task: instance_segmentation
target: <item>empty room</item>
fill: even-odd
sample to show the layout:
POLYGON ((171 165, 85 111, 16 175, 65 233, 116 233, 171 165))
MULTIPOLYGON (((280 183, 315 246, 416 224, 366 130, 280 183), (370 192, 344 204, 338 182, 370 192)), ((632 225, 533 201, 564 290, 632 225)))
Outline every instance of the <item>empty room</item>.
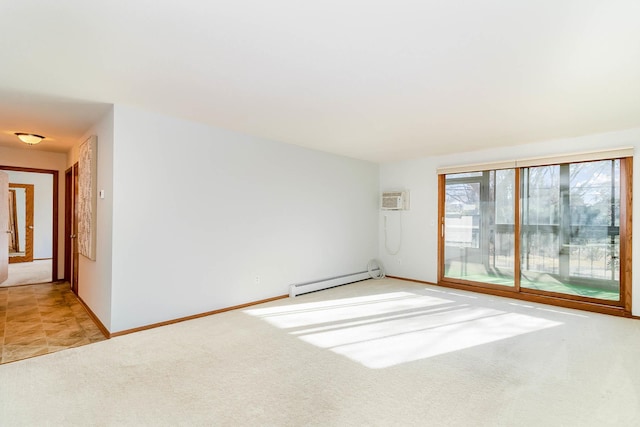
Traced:
POLYGON ((0 314, 0 425, 427 426, 599 426, 640 425, 640 290, 636 286, 633 212, 640 209, 634 150, 640 146, 640 1, 342 1, 306 2, 282 0, 120 2, 20 0, 0 3, 0 224, 0 314))

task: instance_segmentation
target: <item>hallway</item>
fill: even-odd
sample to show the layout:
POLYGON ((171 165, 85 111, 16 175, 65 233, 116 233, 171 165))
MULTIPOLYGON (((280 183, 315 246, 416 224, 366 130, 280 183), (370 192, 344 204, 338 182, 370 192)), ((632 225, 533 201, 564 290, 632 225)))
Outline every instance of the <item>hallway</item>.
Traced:
POLYGON ((8 267, 9 269, 9 278, 0 284, 0 287, 6 287, 30 284, 39 284, 51 282, 52 276, 52 259, 45 259, 43 260, 35 260, 31 262, 10 263, 8 267))
POLYGON ((77 298, 71 291, 68 283, 49 283, 42 284, 0 288, 0 364, 28 358, 104 340, 105 336, 95 324, 77 298))

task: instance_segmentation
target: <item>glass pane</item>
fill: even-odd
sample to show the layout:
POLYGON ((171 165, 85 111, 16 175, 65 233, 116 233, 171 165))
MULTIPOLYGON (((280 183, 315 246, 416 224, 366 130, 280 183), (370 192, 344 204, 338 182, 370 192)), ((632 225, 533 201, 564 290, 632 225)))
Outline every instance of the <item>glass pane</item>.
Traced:
POLYGON ((496 269, 501 269, 504 275, 508 270, 510 278, 512 279, 515 259, 514 253, 515 249, 514 223, 515 223, 514 201, 515 193, 514 187, 515 183, 515 174, 514 170, 498 170, 491 176, 495 178, 495 187, 494 191, 495 207, 495 223, 493 239, 490 239, 490 243, 494 247, 490 247, 490 251, 493 255, 493 264, 496 269))
POLYGON ((569 271, 572 277, 583 279, 593 290, 590 294, 597 297, 607 298, 599 294, 605 294, 612 299, 618 299, 619 287, 619 266, 618 262, 619 250, 619 209, 620 205, 619 180, 619 160, 574 164, 570 164, 570 194, 571 216, 570 264, 569 271))
POLYGON ((528 282, 543 282, 552 281, 552 275, 559 273, 559 244, 558 235, 560 188, 560 166, 545 166, 525 169, 522 174, 523 187, 522 194, 521 249, 521 271, 522 281, 521 286, 527 286, 528 282))
POLYGON ((515 256, 514 251, 514 196, 515 174, 514 170, 502 170, 498 171, 487 171, 476 177, 465 176, 464 182, 449 177, 458 178, 460 174, 446 175, 445 188, 445 277, 509 286, 514 286, 514 277, 513 273, 515 256))
POLYGON ((560 167, 556 165, 554 166, 547 166, 530 168, 526 169, 523 178, 527 184, 524 188, 523 195, 523 201, 525 204, 523 212, 526 217, 526 223, 533 226, 542 225, 556 225, 559 223, 560 181, 560 167))
POLYGON ((446 215, 445 224, 445 245, 447 246, 479 248, 479 199, 480 187, 479 183, 465 183, 463 184, 447 184, 446 188, 445 205, 445 211, 446 215))
POLYGON ((515 192, 513 187, 515 183, 514 181, 515 175, 513 170, 497 170, 495 173, 496 188, 495 193, 495 206, 496 224, 514 224, 515 220, 514 213, 514 202, 515 192))
POLYGON ((619 300, 619 254, 620 160, 600 161, 523 169, 522 213, 521 282, 522 287, 609 300, 619 300))

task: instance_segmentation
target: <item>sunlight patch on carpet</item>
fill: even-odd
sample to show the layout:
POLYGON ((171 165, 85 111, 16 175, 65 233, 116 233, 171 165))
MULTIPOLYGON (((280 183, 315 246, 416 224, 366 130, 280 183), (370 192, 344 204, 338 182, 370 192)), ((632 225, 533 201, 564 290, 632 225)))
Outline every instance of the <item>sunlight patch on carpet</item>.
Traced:
POLYGON ((256 317, 260 317, 278 328, 291 328, 360 318, 385 315, 413 309, 437 306, 454 302, 447 299, 413 294, 408 292, 394 292, 388 293, 306 303, 297 303, 280 306, 245 310, 244 312, 256 317))
POLYGON ((260 318, 308 343, 346 357, 369 368, 380 369, 482 345, 561 325, 562 323, 540 317, 469 304, 468 300, 449 299, 405 292, 395 292, 358 297, 245 310, 249 314, 260 318))

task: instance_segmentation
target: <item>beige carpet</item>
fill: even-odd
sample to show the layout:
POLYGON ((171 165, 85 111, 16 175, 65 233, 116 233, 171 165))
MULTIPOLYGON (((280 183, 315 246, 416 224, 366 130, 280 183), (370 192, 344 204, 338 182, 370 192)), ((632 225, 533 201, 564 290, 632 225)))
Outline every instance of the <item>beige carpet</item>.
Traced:
POLYGON ((321 426, 640 426, 640 321, 631 320, 386 279, 368 281, 116 338, 95 344, 0 366, 0 423, 4 426, 50 425, 321 426))
POLYGON ((52 281, 52 259, 46 260, 38 260, 31 262, 9 264, 9 274, 8 279, 0 284, 0 287, 16 286, 18 285, 44 283, 52 281))

